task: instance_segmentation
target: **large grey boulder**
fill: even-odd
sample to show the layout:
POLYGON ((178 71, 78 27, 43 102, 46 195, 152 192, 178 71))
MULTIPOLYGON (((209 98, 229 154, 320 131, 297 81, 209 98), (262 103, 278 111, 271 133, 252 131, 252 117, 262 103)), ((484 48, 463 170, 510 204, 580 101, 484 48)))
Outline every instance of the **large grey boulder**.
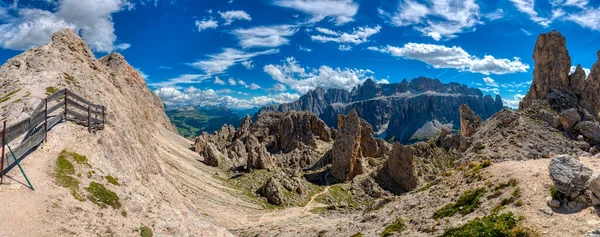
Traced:
POLYGON ((578 123, 575 127, 575 129, 579 131, 583 136, 594 141, 599 142, 600 142, 600 123, 593 121, 585 121, 578 123))
POLYGON ((571 197, 575 197, 588 187, 590 179, 592 176, 592 170, 586 167, 578 160, 568 155, 559 155, 551 160, 549 166, 549 174, 554 183, 555 187, 562 193, 571 197))
POLYGON ((566 129, 570 129, 574 127, 581 119, 581 117, 575 108, 571 108, 560 113, 559 119, 562 126, 566 129))
POLYGON ((281 188, 281 184, 277 178, 273 177, 270 177, 261 189, 261 191, 262 195, 266 198, 268 202, 274 205, 281 205, 285 203, 285 198, 283 194, 284 194, 281 188))
MULTIPOLYGON (((600 173, 596 172, 597 173, 594 173, 589 182, 588 191, 592 193, 590 194, 595 196, 593 197, 589 197, 593 200, 599 200, 600 198, 600 173)), ((592 203, 595 204, 597 203, 592 203)))
POLYGON ((595 229, 597 230, 591 230, 585 233, 585 237, 600 237, 600 229, 595 229))

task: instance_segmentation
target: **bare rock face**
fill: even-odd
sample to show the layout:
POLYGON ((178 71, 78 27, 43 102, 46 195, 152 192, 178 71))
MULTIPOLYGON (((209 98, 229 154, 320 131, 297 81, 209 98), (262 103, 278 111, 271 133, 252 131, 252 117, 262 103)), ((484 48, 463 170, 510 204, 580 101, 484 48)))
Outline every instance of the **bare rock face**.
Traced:
POLYGON ((227 165, 226 162, 226 158, 212 143, 208 143, 206 146, 206 150, 205 148, 203 152, 204 162, 206 164, 215 167, 223 167, 227 165))
POLYGON ((278 148, 285 153, 288 153, 297 148, 301 148, 306 145, 314 146, 315 141, 314 136, 318 136, 320 140, 327 142, 331 141, 331 133, 325 123, 315 115, 310 113, 288 113, 285 117, 281 119, 277 128, 278 132, 278 148))
POLYGON ((474 134, 479 126, 481 122, 481 118, 474 113, 466 104, 462 104, 460 107, 460 113, 461 135, 463 136, 468 137, 474 134))
POLYGON ((331 173, 333 177, 340 181, 345 182, 349 181, 357 175, 362 173, 362 163, 360 151, 361 143, 361 120, 353 109, 344 119, 341 115, 339 116, 340 124, 338 137, 335 139, 332 150, 332 155, 333 159, 331 169, 331 173))
POLYGON ((407 146, 403 146, 396 142, 394 143, 385 167, 392 180, 398 184, 406 191, 410 191, 418 186, 418 177, 415 171, 415 166, 413 162, 413 151, 411 147, 407 146))
POLYGON ((566 129, 570 129, 574 127, 581 119, 581 117, 577 111, 576 109, 572 108, 571 109, 565 110, 560 114, 559 119, 562 126, 566 129))
POLYGON ((252 123, 250 116, 246 115, 242 121, 241 125, 235 133, 235 138, 239 138, 247 135, 249 132, 250 127, 252 123))
POLYGON ((273 162, 270 155, 267 151, 265 146, 260 143, 257 138, 252 135, 248 135, 246 143, 246 150, 248 154, 247 165, 248 169, 268 169, 273 166, 273 162))
POLYGON ((585 93, 583 106, 596 118, 600 117, 600 57, 600 50, 597 54, 598 56, 598 61, 592 66, 591 71, 586 82, 585 89, 585 93))
POLYGON ((554 30, 548 33, 539 35, 534 50, 533 58, 535 62, 534 71, 534 80, 529 91, 520 104, 520 109, 524 109, 530 106, 533 100, 540 99, 546 99, 551 90, 558 90, 568 92, 572 92, 572 85, 581 86, 581 82, 579 77, 569 78, 569 74, 571 65, 571 59, 566 48, 566 39, 558 32, 554 30), (573 83, 569 80, 574 79, 573 83))
POLYGON ((266 198, 268 202, 274 205, 281 205, 285 203, 285 197, 283 192, 281 189, 281 184, 276 177, 270 177, 261 189, 261 194, 266 198))
POLYGON ((554 183, 556 188, 562 193, 571 197, 575 197, 588 187, 590 179, 592 175, 592 170, 585 166, 578 160, 568 155, 561 155, 552 159, 549 165, 549 174, 554 183))

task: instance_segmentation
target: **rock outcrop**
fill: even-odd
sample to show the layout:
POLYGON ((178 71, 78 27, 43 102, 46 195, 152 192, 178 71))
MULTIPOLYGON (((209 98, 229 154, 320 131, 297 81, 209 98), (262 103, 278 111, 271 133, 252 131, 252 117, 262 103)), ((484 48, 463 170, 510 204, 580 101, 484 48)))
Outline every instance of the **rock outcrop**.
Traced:
POLYGON ((592 175, 592 170, 586 167, 578 160, 568 155, 559 155, 551 160, 549 166, 549 174, 554 183, 555 187, 562 193, 574 198, 581 194, 589 185, 589 181, 592 175))
POLYGON ((349 181, 357 175, 362 173, 362 166, 361 141, 367 139, 362 137, 363 133, 362 130, 368 130, 371 126, 358 117, 357 113, 353 110, 344 118, 340 115, 340 124, 338 137, 335 140, 331 151, 333 158, 331 168, 331 175, 338 180, 344 182, 349 181), (366 125, 369 127, 362 127, 366 125))
POLYGON ((263 107, 259 112, 276 111, 305 110, 317 114, 329 127, 339 127, 337 115, 346 114, 355 109, 359 116, 371 125, 376 135, 386 139, 393 139, 404 143, 410 140, 426 139, 435 136, 443 128, 456 129, 460 127, 459 105, 466 104, 478 115, 485 119, 489 117, 503 108, 502 99, 498 96, 494 98, 488 95, 484 96, 480 90, 456 83, 443 84, 438 79, 416 78, 409 82, 405 80, 399 83, 385 84, 378 84, 370 78, 350 92, 338 89, 330 89, 325 92, 321 87, 314 90, 301 97, 298 101, 286 104, 263 107), (442 125, 444 126, 432 126, 432 124, 442 125))
POLYGON ((389 158, 386 163, 385 167, 392 180, 398 184, 406 191, 410 191, 418 186, 418 177, 416 173, 416 168, 414 164, 413 157, 413 152, 411 147, 407 146, 403 146, 396 142, 393 146, 392 150, 390 151, 389 158))
POLYGON ((471 135, 475 133, 481 122, 481 117, 477 116, 466 104, 462 104, 460 107, 460 121, 461 135, 466 137, 470 137, 471 135))

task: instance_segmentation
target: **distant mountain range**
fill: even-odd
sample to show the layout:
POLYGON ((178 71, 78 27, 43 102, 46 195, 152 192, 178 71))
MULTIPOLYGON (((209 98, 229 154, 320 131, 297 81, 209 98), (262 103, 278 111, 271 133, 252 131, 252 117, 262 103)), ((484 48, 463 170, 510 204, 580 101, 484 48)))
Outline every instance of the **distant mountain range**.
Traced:
POLYGON ((361 118, 370 123, 378 136, 387 140, 395 140, 405 143, 426 139, 438 133, 441 128, 456 129, 460 127, 459 106, 466 103, 473 111, 484 119, 503 109, 503 103, 499 94, 494 98, 489 95, 485 95, 478 89, 454 82, 445 84, 436 79, 420 77, 414 79, 409 82, 405 79, 401 83, 379 84, 369 78, 363 84, 356 87, 350 92, 342 89, 330 89, 326 91, 320 87, 310 91, 295 102, 278 105, 266 106, 260 109, 259 113, 269 111, 279 111, 284 112, 292 110, 312 112, 319 116, 328 126, 337 127, 338 114, 347 114, 350 110, 355 109, 361 118))
POLYGON ((225 124, 230 124, 237 128, 241 123, 242 119, 247 115, 251 115, 257 112, 258 108, 243 110, 234 110, 223 107, 189 107, 185 108, 167 110, 166 112, 172 123, 176 126, 179 133, 185 137, 194 137, 199 135, 203 132, 211 133, 220 129, 225 124))

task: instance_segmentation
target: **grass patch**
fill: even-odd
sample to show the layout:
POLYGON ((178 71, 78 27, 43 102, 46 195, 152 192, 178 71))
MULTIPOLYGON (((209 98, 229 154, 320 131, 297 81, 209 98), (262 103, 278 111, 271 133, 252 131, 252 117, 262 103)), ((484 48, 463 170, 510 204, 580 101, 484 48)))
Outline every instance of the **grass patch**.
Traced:
POLYGON ((117 186, 121 186, 120 185, 118 181, 118 178, 113 177, 109 175, 107 176, 106 177, 107 181, 112 184, 117 186))
POLYGON ((0 103, 7 101, 15 94, 22 89, 18 89, 10 92, 6 95, 2 97, 0 97, 0 103))
POLYGON ((59 156, 56 161, 55 172, 54 177, 55 175, 55 183, 59 186, 69 189, 71 193, 75 199, 81 201, 85 201, 85 199, 80 192, 79 185, 80 184, 79 180, 71 176, 75 174, 75 167, 67 158, 63 156, 59 156))
POLYGON ((145 237, 152 237, 153 235, 152 230, 149 228, 145 226, 141 226, 139 229, 140 233, 140 236, 145 237))
POLYGON ((349 237, 363 237, 363 234, 360 232, 358 232, 354 234, 349 237))
POLYGON ((451 203, 446 205, 437 211, 433 214, 433 218, 437 220, 444 217, 448 217, 452 216, 458 212, 463 215, 468 214, 476 210, 479 206, 480 199, 486 191, 485 187, 474 189, 469 189, 463 193, 455 203, 451 203))
POLYGON ((459 227, 446 229, 441 236, 444 237, 466 236, 481 237, 497 236, 518 237, 522 237, 537 236, 534 232, 526 228, 518 226, 519 222, 523 219, 515 217, 512 212, 508 212, 501 214, 493 213, 490 215, 479 218, 475 218, 464 225, 459 227))
POLYGON ((554 199, 558 199, 559 192, 555 186, 553 185, 550 189, 550 193, 552 198, 554 199))
POLYGON ((127 217, 128 215, 127 211, 126 210, 122 210, 121 213, 121 214, 123 217, 127 217))
POLYGON ((425 186, 424 186, 417 190, 416 193, 422 192, 427 190, 433 186, 435 184, 432 182, 427 183, 425 186))
POLYGON ((64 78, 67 83, 70 84, 76 84, 76 81, 74 77, 67 73, 62 73, 64 74, 64 78))
POLYGON ((316 214, 329 213, 329 210, 325 207, 317 207, 312 209, 311 208, 310 212, 316 214))
POLYGON ((95 173, 95 171, 93 170, 91 170, 87 172, 87 177, 88 179, 92 178, 92 177, 95 173))
POLYGON ((53 94, 57 91, 58 91, 58 88, 54 87, 46 87, 46 96, 49 96, 53 94))
POLYGON ((120 208, 122 205, 119 200, 117 194, 106 188, 102 184, 95 182, 91 182, 89 186, 85 189, 89 192, 88 199, 97 205, 103 208, 110 206, 116 209, 120 208))
POLYGON ((405 224, 402 218, 398 218, 398 219, 388 226, 385 229, 380 235, 380 236, 384 237, 393 235, 395 233, 399 234, 400 233, 406 228, 405 224))

